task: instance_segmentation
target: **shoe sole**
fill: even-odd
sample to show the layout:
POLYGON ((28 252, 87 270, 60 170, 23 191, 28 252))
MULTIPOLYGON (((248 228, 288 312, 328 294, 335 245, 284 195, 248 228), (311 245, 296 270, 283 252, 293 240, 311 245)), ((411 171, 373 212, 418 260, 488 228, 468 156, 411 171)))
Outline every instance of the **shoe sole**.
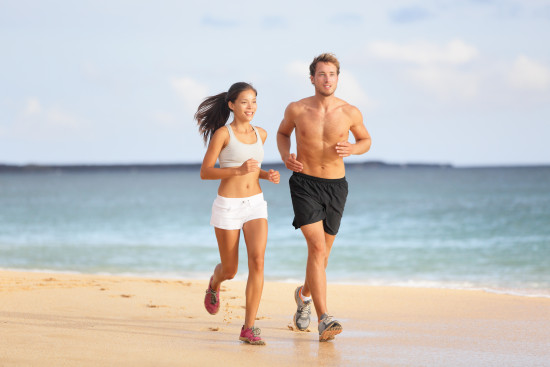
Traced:
POLYGON ((319 341, 324 342, 322 341, 326 341, 333 340, 334 339, 336 335, 340 334, 343 330, 342 326, 338 324, 329 327, 322 332, 319 337, 319 341))
POLYGON ((252 345, 266 345, 266 344, 263 340, 254 342, 255 341, 251 341, 247 338, 245 337, 239 337, 239 340, 249 344, 252 345))
MULTIPOLYGON (((299 330, 300 331, 305 331, 308 329, 309 325, 305 328, 302 328, 298 326, 296 320, 298 314, 297 312, 294 314, 293 321, 295 328, 299 330)), ((295 301, 297 306, 298 306, 299 296, 299 289, 302 287, 298 287, 295 291, 295 301)))
POLYGON ((209 311, 209 310, 205 308, 207 312, 211 315, 216 315, 219 311, 219 307, 217 311, 213 312, 213 313, 209 311))

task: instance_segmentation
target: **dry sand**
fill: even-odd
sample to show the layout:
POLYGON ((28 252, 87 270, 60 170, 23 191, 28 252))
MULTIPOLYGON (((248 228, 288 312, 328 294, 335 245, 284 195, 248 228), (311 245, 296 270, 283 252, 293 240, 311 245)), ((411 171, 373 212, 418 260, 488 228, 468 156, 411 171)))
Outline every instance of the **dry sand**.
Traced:
POLYGON ((224 283, 221 294, 222 306, 218 315, 210 316, 202 305, 207 281, 193 281, 85 275, 31 273, 0 271, 0 366, 312 366, 550 366, 550 299, 521 297, 494 294, 478 291, 335 285, 329 284, 329 311, 343 323, 344 331, 332 342, 319 343, 316 322, 312 322, 311 332, 294 332, 290 326, 295 307, 293 296, 294 284, 266 282, 256 325, 261 329, 267 346, 250 346, 237 340, 244 315, 244 282, 232 281, 224 283))

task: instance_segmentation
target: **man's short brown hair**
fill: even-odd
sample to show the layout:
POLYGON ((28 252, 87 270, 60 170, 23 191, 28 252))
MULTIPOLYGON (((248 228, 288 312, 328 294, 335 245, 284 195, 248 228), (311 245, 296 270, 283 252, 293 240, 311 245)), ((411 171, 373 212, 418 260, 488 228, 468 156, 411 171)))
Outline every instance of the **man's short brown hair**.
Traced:
POLYGON ((311 76, 315 76, 316 67, 319 62, 322 62, 331 63, 335 65, 337 69, 337 75, 339 75, 340 67, 339 61, 338 60, 334 54, 330 53, 324 53, 314 58, 312 62, 309 67, 311 76))

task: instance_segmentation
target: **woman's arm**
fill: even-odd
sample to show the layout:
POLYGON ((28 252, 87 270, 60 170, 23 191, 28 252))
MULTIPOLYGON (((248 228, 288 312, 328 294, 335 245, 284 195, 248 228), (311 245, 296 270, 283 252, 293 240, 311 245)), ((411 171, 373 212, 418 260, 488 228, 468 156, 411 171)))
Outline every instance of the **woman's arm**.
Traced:
POLYGON ((268 180, 271 182, 278 184, 280 181, 280 175, 278 171, 272 169, 268 170, 270 171, 260 170, 260 173, 259 178, 262 179, 268 180))

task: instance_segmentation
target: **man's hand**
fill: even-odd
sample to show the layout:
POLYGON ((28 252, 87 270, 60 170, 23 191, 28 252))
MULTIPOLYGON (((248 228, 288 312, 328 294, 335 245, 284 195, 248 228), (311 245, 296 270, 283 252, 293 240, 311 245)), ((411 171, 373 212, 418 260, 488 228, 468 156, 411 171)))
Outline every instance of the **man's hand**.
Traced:
POLYGON ((285 166, 290 170, 296 172, 301 172, 303 169, 303 164, 300 162, 296 160, 296 154, 293 153, 289 155, 285 161, 285 166))
POLYGON ((339 142, 337 143, 335 148, 337 153, 340 157, 347 157, 351 155, 352 153, 352 149, 353 145, 347 141, 342 141, 344 142, 339 142))

